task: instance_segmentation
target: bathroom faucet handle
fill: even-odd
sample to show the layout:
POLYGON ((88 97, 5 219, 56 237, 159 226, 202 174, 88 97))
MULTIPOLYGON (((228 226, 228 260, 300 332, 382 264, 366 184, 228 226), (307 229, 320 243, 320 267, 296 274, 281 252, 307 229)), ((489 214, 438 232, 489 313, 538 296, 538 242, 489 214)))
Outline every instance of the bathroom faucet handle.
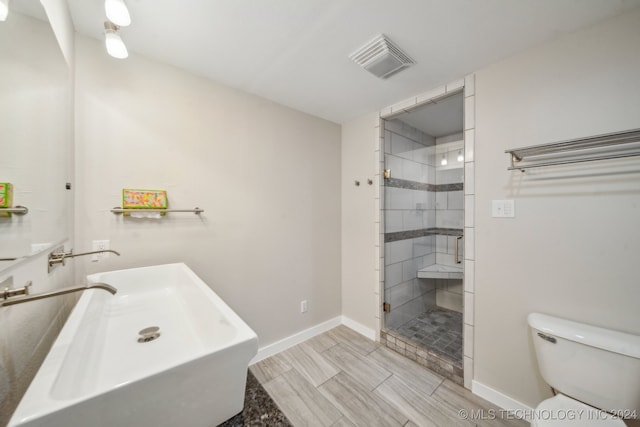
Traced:
POLYGON ((4 288, 0 293, 0 297, 1 296, 3 300, 8 300, 7 299, 15 296, 24 295, 29 295, 29 288, 32 284, 32 281, 28 281, 22 288, 11 289, 7 287, 8 288, 4 288))
POLYGON ((68 250, 70 251, 66 251, 62 250, 58 252, 51 252, 49 255, 49 268, 53 267, 56 264, 60 264, 65 265, 65 258, 70 257, 73 255, 73 249, 68 250))
POLYGON ((52 253, 51 256, 57 258, 64 260, 64 259, 73 255, 73 249, 68 250, 70 251, 66 251, 56 252, 52 253))
POLYGON ((56 264, 60 264, 65 265, 65 259, 66 253, 52 253, 49 258, 49 267, 53 267, 56 264))

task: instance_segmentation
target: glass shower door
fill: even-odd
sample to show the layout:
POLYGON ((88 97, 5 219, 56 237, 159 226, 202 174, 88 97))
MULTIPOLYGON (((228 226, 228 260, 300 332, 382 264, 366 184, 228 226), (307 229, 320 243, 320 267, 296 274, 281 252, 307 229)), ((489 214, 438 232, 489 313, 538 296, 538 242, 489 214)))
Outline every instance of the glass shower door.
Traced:
POLYGON ((429 230, 435 228, 435 193, 431 190, 435 183, 434 152, 435 139, 427 134, 396 119, 384 122, 385 129, 384 160, 386 175, 384 182, 384 271, 385 325, 386 329, 396 329, 425 312, 426 308, 435 304, 435 288, 424 281, 419 280, 419 271, 435 262, 434 237, 429 234, 429 230))

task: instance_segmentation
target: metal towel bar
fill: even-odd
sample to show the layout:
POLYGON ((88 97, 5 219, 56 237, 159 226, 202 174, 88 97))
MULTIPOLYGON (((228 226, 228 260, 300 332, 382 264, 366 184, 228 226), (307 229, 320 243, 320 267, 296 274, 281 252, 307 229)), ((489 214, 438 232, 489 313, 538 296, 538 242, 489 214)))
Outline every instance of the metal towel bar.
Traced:
POLYGON ((28 213, 29 211, 27 207, 18 205, 17 206, 10 208, 0 208, 0 212, 16 214, 17 215, 24 215, 28 213))
POLYGON ((117 207, 110 210, 113 214, 122 214, 126 212, 128 213, 137 212, 141 213, 144 212, 149 212, 153 213, 157 212, 162 213, 171 213, 182 212, 193 213, 198 215, 204 212, 204 210, 197 207, 193 209, 126 209, 117 207))
POLYGON ((510 154, 510 165, 507 170, 519 170, 523 172, 527 169, 532 168, 576 163, 601 160, 640 156, 640 129, 624 131, 565 141, 506 150, 505 153, 510 154))

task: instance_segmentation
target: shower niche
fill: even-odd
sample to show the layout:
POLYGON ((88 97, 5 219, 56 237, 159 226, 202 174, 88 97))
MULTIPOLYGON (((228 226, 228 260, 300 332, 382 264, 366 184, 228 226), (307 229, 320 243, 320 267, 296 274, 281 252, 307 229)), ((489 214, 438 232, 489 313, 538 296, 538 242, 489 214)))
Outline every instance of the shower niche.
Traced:
POLYGON ((463 340, 464 180, 464 148, 463 115, 464 97, 460 92, 383 121, 384 131, 384 196, 382 217, 384 225, 384 324, 380 340, 393 349, 458 383, 463 384, 463 340))

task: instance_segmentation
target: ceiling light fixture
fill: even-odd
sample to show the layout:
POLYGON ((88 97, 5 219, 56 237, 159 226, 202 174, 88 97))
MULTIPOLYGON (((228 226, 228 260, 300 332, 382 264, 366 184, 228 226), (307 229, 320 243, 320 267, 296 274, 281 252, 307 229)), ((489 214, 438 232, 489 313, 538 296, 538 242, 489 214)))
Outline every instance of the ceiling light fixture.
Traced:
POLYGON ((106 49, 109 55, 115 58, 123 59, 128 57, 128 52, 126 47, 123 41, 117 31, 119 27, 111 22, 107 21, 104 23, 105 31, 105 43, 106 49))
POLYGON ((9 9, 9 0, 0 0, 0 21, 6 21, 8 15, 9 9))
POLYGON ((129 12, 124 0, 105 0, 105 10, 107 18, 113 23, 121 27, 127 26, 131 24, 131 20, 129 12))
POLYGON ((457 160, 458 162, 462 162, 464 161, 464 157, 461 150, 459 150, 457 156, 457 160))
POLYGON ((442 154, 441 162, 439 163, 443 166, 446 166, 448 162, 447 161, 446 155, 444 154, 442 154))

